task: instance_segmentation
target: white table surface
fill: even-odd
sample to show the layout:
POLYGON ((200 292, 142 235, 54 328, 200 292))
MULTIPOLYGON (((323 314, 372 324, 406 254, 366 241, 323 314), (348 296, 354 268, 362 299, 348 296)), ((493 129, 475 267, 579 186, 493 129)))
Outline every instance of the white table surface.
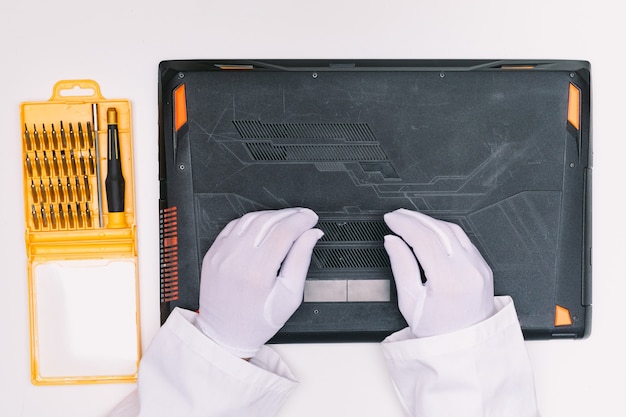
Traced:
MULTIPOLYGON (((0 317, 0 416, 102 416, 135 387, 131 384, 37 387, 30 384, 28 323, 19 105, 22 101, 47 100, 57 80, 89 78, 98 81, 106 98, 128 98, 132 102, 136 200, 141 288, 142 335, 145 347, 158 329, 159 261, 158 240, 157 67, 160 60, 190 58, 330 58, 573 59, 590 60, 592 67, 594 162, 593 183, 593 331, 589 340, 527 342, 528 350, 535 372, 538 401, 543 417, 597 415, 598 410, 611 410, 608 415, 625 415, 626 369, 623 306, 626 293, 623 199, 626 146, 625 110, 626 30, 619 1, 499 1, 491 0, 397 1, 341 0, 293 1, 136 0, 95 2, 73 0, 3 1, 0 7, 0 132, 3 160, 0 166, 2 185, 0 216, 0 279, 3 308, 0 317)), ((281 411, 280 416, 402 416, 377 344, 331 344, 327 345, 284 345, 276 347, 302 383, 281 411)))

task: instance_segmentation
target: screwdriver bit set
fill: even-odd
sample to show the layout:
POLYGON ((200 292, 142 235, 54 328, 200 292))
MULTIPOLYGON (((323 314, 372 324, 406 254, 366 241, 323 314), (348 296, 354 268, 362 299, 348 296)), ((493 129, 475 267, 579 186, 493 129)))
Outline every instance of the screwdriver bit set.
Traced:
POLYGON ((95 136, 90 120, 85 123, 86 128, 84 131, 82 122, 78 122, 76 132, 72 122, 69 123, 69 131, 65 132, 63 120, 56 125, 60 128, 58 133, 53 122, 47 127, 43 122, 37 130, 37 124, 33 124, 31 130, 25 123, 23 132, 26 149, 25 165, 27 177, 30 181, 30 185, 32 201, 31 206, 32 221, 34 230, 71 230, 89 228, 99 225, 98 221, 94 222, 92 208, 98 195, 92 192, 97 181, 94 156, 95 136))
POLYGON ((26 238, 28 266, 31 348, 31 381, 38 385, 134 381, 140 354, 138 307, 138 283, 130 102, 123 99, 112 100, 103 98, 98 84, 91 80, 69 80, 56 83, 50 100, 21 103, 21 130, 26 238), (86 330, 76 325, 76 316, 92 315, 88 322, 101 324, 97 338, 85 338, 86 330), (122 343, 119 349, 101 349, 102 335, 109 335, 107 343, 122 343), (110 298, 98 312, 96 294, 110 293, 110 298), (94 346, 86 352, 80 352, 74 342, 80 339, 83 348, 93 339, 94 346))

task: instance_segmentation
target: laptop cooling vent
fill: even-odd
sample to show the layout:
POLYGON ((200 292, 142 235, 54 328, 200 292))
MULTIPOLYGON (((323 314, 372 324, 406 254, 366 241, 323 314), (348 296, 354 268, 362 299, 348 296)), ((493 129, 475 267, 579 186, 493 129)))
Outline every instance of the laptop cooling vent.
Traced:
POLYGON ((293 138, 316 139, 343 139, 347 141, 373 141, 377 140, 367 124, 363 123, 263 123, 259 121, 240 121, 233 121, 233 122, 242 139, 288 139, 293 138))
POLYGON ((389 268, 390 264, 388 256, 382 244, 385 235, 392 233, 383 221, 356 221, 350 222, 321 220, 316 226, 324 232, 324 236, 320 240, 320 245, 314 249, 313 258, 313 265, 319 269, 372 269, 389 268))
POLYGON ((363 161, 379 161, 387 159, 385 154, 381 147, 377 144, 367 145, 362 144, 356 145, 277 145, 270 142, 247 142, 246 146, 253 159, 257 161, 363 161))
POLYGON ((382 248, 314 248, 312 260, 316 267, 322 269, 328 268, 339 269, 347 269, 351 268, 358 269, 385 268, 390 268, 390 262, 386 251, 382 248))
POLYGON ((321 242, 382 242, 385 235, 392 233, 384 222, 369 221, 353 222, 336 222, 320 221, 317 226, 324 232, 324 236, 321 238, 321 242))

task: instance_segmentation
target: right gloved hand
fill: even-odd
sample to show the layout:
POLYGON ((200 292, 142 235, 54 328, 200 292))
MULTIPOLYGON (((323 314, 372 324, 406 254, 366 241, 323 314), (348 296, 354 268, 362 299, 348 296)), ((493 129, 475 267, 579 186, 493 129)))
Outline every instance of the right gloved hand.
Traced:
POLYGON ((401 237, 390 235, 385 237, 385 247, 389 255, 398 293, 399 308, 415 336, 422 337, 438 335, 462 329, 491 317, 495 313, 494 300, 493 276, 490 268, 465 233, 458 225, 438 220, 414 211, 400 209, 385 215, 385 221, 392 231, 401 237), (417 259, 423 268, 427 281, 423 284, 417 259))
POLYGON ((229 223, 218 236, 204 258, 201 273, 198 325, 202 332, 229 351, 243 358, 252 357, 281 328, 302 302, 305 281, 314 245, 323 234, 320 230, 311 228, 317 223, 318 216, 312 210, 301 208, 290 208, 281 210, 252 212, 229 223))

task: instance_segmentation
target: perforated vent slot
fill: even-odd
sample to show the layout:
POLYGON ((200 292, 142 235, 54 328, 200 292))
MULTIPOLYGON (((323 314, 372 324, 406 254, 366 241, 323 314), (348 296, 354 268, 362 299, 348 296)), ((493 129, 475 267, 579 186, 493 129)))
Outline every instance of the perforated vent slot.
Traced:
POLYGON ((166 302, 178 300, 178 244, 177 221, 177 207, 160 210, 160 284, 161 302, 166 302))
POLYGON ((378 144, 340 145, 276 145, 269 142, 247 142, 246 146, 254 160, 261 161, 372 161, 386 160, 386 156, 382 149, 378 144))
POLYGON ((313 263, 319 268, 333 268, 337 269, 356 268, 389 268, 390 264, 388 256, 384 248, 316 248, 313 252, 313 263))
POLYGON ((318 223, 318 227, 325 233, 321 240, 323 242, 333 241, 342 242, 382 242, 385 235, 392 233, 384 222, 371 221, 351 222, 333 222, 323 221, 318 223))
POLYGON ((266 139, 289 138, 326 139, 343 139, 349 141, 373 141, 377 140, 367 124, 362 123, 262 123, 259 121, 240 121, 232 121, 243 140, 244 139, 266 139))

